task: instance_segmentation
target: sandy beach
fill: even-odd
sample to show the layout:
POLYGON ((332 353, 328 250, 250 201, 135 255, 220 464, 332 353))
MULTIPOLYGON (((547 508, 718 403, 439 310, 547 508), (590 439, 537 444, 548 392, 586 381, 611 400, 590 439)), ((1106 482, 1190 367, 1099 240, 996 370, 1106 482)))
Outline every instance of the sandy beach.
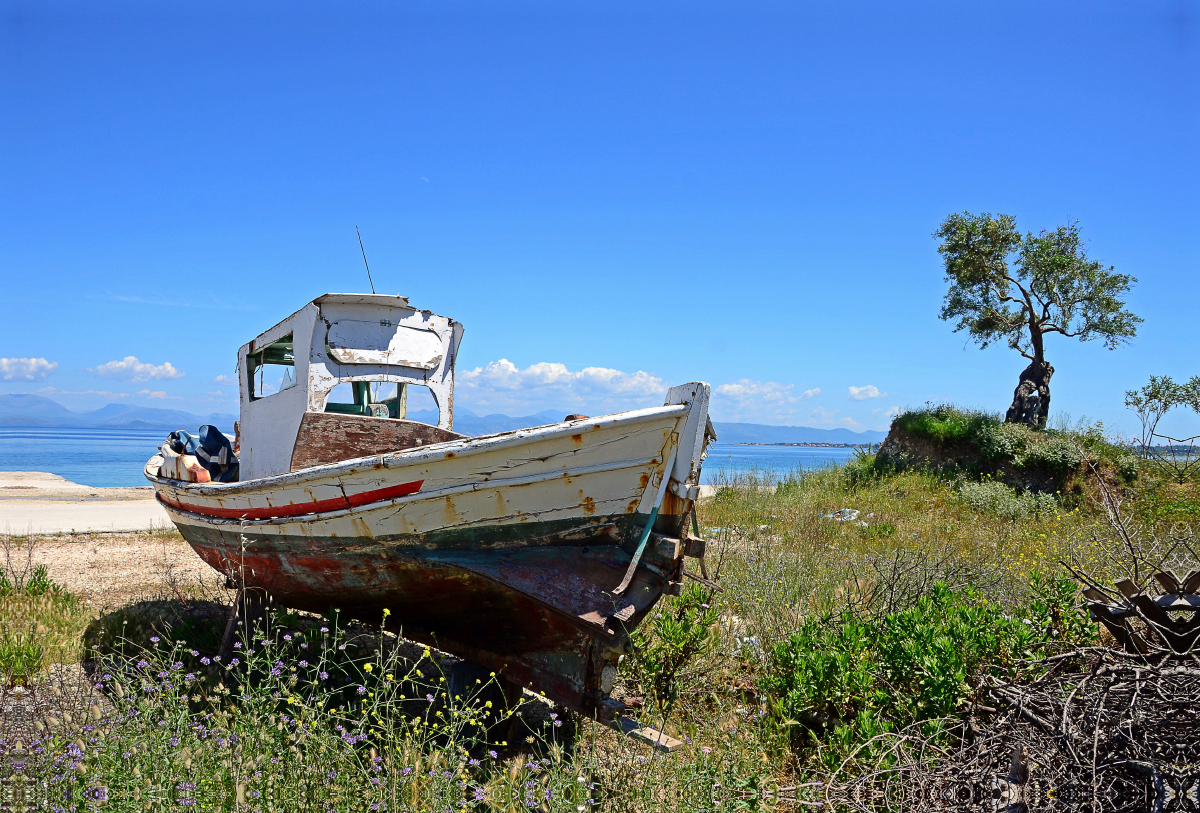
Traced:
POLYGON ((151 487, 100 488, 77 484, 57 475, 41 472, 0 472, 0 533, 12 535, 40 535, 97 532, 120 532, 149 530, 172 527, 167 514, 156 501, 151 487))

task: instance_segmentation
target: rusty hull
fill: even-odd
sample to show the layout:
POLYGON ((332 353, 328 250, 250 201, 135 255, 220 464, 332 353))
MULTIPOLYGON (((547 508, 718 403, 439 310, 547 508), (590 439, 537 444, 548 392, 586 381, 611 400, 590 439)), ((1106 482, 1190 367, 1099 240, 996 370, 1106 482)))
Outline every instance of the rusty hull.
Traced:
POLYGON ((388 629, 471 661, 584 715, 607 721, 622 713, 624 705, 609 699, 619 658, 630 651, 629 635, 664 592, 680 581, 686 544, 679 544, 685 501, 670 496, 655 524, 656 531, 628 590, 620 597, 609 592, 621 582, 648 516, 636 515, 593 517, 551 527, 544 523, 494 529, 498 538, 522 537, 527 544, 520 547, 489 546, 487 529, 475 529, 470 539, 334 538, 255 536, 252 528, 179 524, 183 536, 209 565, 268 593, 281 605, 319 613, 339 611, 340 616, 379 624, 389 609, 388 629))

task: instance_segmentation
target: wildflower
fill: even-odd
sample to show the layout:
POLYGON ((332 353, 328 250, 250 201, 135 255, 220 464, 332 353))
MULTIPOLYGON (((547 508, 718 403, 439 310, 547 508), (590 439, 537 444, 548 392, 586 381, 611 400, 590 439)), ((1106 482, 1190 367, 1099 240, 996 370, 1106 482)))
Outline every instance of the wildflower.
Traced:
POLYGON ((156 636, 153 636, 149 640, 153 643, 157 643, 161 640, 156 636))
POLYGON ((178 747, 180 743, 179 737, 171 737, 169 741, 172 747, 178 747))
POLYGON ((308 660, 301 660, 298 665, 303 668, 308 666, 309 665, 307 661, 308 660))
POLYGON ((322 671, 319 675, 320 680, 327 680, 329 676, 327 672, 322 671))
POLYGON ((372 672, 373 668, 373 664, 368 663, 364 665, 364 670, 368 673, 372 672))
POLYGON ((358 686, 356 690, 359 695, 367 694, 366 693, 367 691, 365 687, 360 685, 361 686, 358 686))
POLYGON ((233 645, 234 649, 240 649, 242 646, 241 642, 235 641, 233 645))
POLYGON ((283 637, 284 640, 289 642, 293 640, 292 636, 289 634, 285 634, 283 637))
POLYGON ((231 667, 238 665, 241 661, 239 659, 235 657, 230 660, 229 665, 231 667))
POLYGON ((211 659, 206 656, 206 657, 201 658, 201 663, 206 666, 211 664, 211 659))
POLYGON ((328 633, 329 632, 329 628, 325 626, 320 627, 320 632, 324 633, 328 633))
POLYGON ((144 669, 149 667, 149 663, 145 660, 141 660, 135 665, 139 669, 144 669))

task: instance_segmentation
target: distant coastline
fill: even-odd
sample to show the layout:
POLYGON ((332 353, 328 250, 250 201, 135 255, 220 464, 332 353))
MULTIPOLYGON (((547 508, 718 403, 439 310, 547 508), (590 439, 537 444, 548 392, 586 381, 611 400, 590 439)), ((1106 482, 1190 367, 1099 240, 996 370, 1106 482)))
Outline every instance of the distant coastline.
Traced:
MULTIPOLYGON (((15 429, 23 427, 49 429, 58 428, 95 429, 152 430, 194 429, 204 424, 211 424, 226 432, 232 432, 236 415, 226 413, 194 414, 183 410, 145 407, 124 403, 112 403, 90 412, 73 412, 50 398, 28 393, 0 394, 0 427, 15 429)), ((882 442, 886 434, 876 430, 851 431, 845 428, 826 428, 713 421, 719 442, 742 445, 772 445, 819 448, 849 448, 882 442)), ((460 406, 455 415, 454 428, 459 433, 476 436, 551 424, 563 420, 569 411, 554 409, 523 416, 510 416, 501 414, 477 415, 460 406)), ((436 413, 415 411, 409 414, 411 420, 436 423, 436 413)))
POLYGON ((831 448, 857 448, 864 445, 877 445, 879 441, 866 441, 859 443, 804 442, 728 442, 723 445, 752 446, 773 446, 796 447, 831 448))

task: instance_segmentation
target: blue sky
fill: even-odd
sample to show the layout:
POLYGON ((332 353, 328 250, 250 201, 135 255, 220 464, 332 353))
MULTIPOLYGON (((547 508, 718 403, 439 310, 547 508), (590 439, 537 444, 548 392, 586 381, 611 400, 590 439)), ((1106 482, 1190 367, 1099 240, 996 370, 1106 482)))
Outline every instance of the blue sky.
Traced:
POLYGON ((464 322, 458 405, 476 412, 603 411, 660 402, 663 386, 701 378, 714 384, 716 419, 880 429, 893 408, 944 400, 1004 410, 1025 360, 1004 348, 980 351, 936 318, 945 286, 932 232, 951 211, 1006 212, 1034 232, 1078 219, 1092 256, 1138 278, 1128 304, 1146 320, 1133 344, 1117 350, 1051 338, 1053 410, 1132 430, 1121 394, 1153 374, 1200 374, 1195 342, 1200 178, 1200 3, 879 3, 424 3, 288 4, 3 2, 0 20, 0 246, 5 314, 0 326, 0 392, 42 392, 77 410, 116 400, 202 411, 236 411, 235 390, 218 379, 233 374, 236 347, 322 292, 367 289, 354 227, 360 226, 377 287, 464 322))

